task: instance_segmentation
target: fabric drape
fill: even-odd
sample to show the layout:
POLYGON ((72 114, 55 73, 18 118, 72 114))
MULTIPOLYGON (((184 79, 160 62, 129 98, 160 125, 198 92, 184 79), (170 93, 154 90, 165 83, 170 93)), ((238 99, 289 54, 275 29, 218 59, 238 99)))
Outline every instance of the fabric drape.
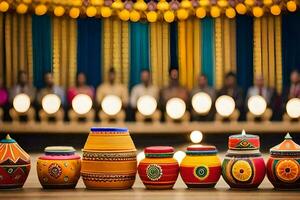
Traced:
POLYGON ((82 19, 77 19, 77 27, 78 25, 77 33, 77 73, 81 72, 86 74, 88 84, 89 84, 95 87, 98 86, 101 81, 101 42, 101 20, 89 18, 90 19, 82 19))
POLYGON ((149 24, 146 22, 131 22, 130 25, 130 83, 129 85, 131 89, 132 87, 140 82, 140 73, 142 69, 149 69, 149 29, 149 24))
POLYGON ((51 40, 52 42, 51 33, 51 16, 46 15, 42 16, 40 16, 32 15, 32 33, 33 55, 33 71, 34 85, 38 88, 39 88, 43 87, 44 83, 43 82, 43 75, 47 72, 51 72, 52 68, 52 49, 51 40))

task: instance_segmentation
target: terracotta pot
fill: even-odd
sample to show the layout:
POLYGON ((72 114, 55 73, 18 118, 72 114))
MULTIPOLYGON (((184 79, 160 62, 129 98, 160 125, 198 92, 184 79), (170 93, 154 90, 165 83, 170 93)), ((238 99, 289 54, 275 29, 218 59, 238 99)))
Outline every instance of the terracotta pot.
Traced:
POLYGON ((193 145, 188 147, 186 153, 186 157, 182 161, 180 165, 180 174, 182 178, 186 185, 190 188, 203 188, 214 187, 218 181, 221 175, 221 162, 217 154, 217 150, 215 146, 193 145))
POLYGON ((92 128, 83 150, 83 156, 81 173, 84 183, 88 189, 126 189, 131 188, 134 183, 137 169, 136 152, 135 146, 130 136, 127 128, 92 128))
POLYGON ((230 136, 229 139, 229 150, 228 150, 222 165, 222 174, 225 181, 229 184, 231 188, 257 188, 261 183, 265 177, 266 169, 264 161, 259 150, 260 144, 259 137, 255 135, 250 135, 243 132, 242 134, 230 136))
POLYGON ((57 147, 49 147, 45 148, 45 155, 38 158, 37 165, 37 172, 39 180, 43 188, 48 189, 54 188, 55 189, 71 188, 75 188, 80 176, 81 161, 80 156, 76 155, 74 147, 57 147))
POLYGON ((138 168, 138 172, 141 179, 143 183, 147 189, 169 189, 173 188, 178 176, 179 170, 179 166, 177 161, 173 158, 174 152, 174 148, 167 146, 154 146, 145 148, 144 152, 146 158, 140 161, 138 168))
POLYGON ((28 176, 30 169, 31 166, 30 161, 30 156, 17 144, 15 140, 11 138, 7 134, 6 138, 0 141, 0 189, 11 189, 24 187, 23 186, 28 176))
POLYGON ((268 178, 275 188, 280 189, 299 189, 300 187, 300 146, 293 141, 291 135, 287 134, 284 141, 278 145, 270 149, 270 153, 271 155, 267 163, 267 174, 268 178))

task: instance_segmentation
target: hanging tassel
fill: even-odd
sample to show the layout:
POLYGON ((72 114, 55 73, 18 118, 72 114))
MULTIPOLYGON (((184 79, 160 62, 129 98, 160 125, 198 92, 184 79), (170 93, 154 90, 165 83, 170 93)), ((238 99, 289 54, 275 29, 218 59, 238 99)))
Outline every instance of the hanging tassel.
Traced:
POLYGON ((276 53, 275 51, 276 65, 276 88, 278 93, 281 94, 282 92, 282 55, 282 49, 281 42, 282 44, 281 27, 281 16, 276 16, 275 19, 275 47, 276 53))
POLYGON ((7 87, 11 87, 13 85, 12 76, 12 54, 11 56, 12 50, 12 44, 11 37, 12 29, 11 31, 12 21, 12 15, 7 13, 5 16, 5 43, 6 67, 6 85, 7 87))
POLYGON ((123 22, 122 20, 121 24, 122 28, 122 38, 121 36, 122 44, 122 74, 123 84, 127 86, 129 86, 129 71, 130 73, 129 64, 129 26, 128 22, 123 22))
POLYGON ((194 70, 193 72, 194 65, 193 58, 194 54, 194 50, 193 43, 194 43, 193 38, 193 23, 192 19, 188 19, 186 22, 186 56, 187 60, 186 63, 186 67, 187 75, 186 73, 187 84, 187 88, 191 90, 193 88, 194 78, 194 70))
POLYGON ((197 84, 197 79, 199 75, 201 72, 201 42, 200 38, 201 38, 200 20, 195 18, 194 20, 193 18, 193 27, 194 33, 193 37, 194 41, 194 52, 193 59, 194 65, 193 69, 194 73, 194 78, 193 76, 194 84, 192 85, 196 86, 197 84))
POLYGON ((110 67, 112 67, 112 53, 113 55, 112 48, 112 39, 111 41, 112 33, 112 19, 110 18, 105 18, 107 19, 103 19, 103 61, 103 70, 102 72, 104 81, 108 81, 108 72, 110 67))
POLYGON ((254 27, 253 31, 254 37, 253 57, 254 65, 254 77, 260 75, 262 75, 262 69, 261 46, 261 18, 254 18, 254 27))
POLYGON ((53 55, 53 64, 52 71, 55 84, 59 85, 61 84, 60 80, 60 46, 61 48, 60 41, 61 23, 61 19, 57 17, 53 17, 53 55))
POLYGON ((18 25, 18 15, 16 14, 12 14, 12 83, 15 84, 17 79, 19 68, 19 58, 18 51, 19 47, 18 42, 18 32, 19 34, 18 25))
POLYGON ((223 81, 223 71, 224 73, 223 65, 222 46, 222 25, 221 18, 216 18, 215 21, 215 77, 216 77, 215 81, 215 85, 217 89, 220 89, 222 87, 223 81))
POLYGON ((261 20, 261 34, 262 52, 262 71, 264 79, 264 83, 267 87, 268 86, 268 82, 269 66, 269 60, 268 43, 268 23, 267 18, 265 15, 261 20))
POLYGON ((33 56, 32 39, 32 17, 31 15, 27 15, 26 18, 26 40, 27 58, 27 67, 28 79, 30 84, 33 84, 33 56))
POLYGON ((169 50, 170 45, 169 42, 170 44, 169 24, 165 22, 161 22, 162 24, 162 43, 163 47, 162 51, 163 65, 162 82, 162 86, 164 87, 168 85, 169 74, 170 56, 170 48, 169 50))
POLYGON ((69 33, 69 63, 68 82, 68 86, 74 86, 76 83, 77 65, 77 21, 73 19, 70 19, 69 24, 70 22, 69 33))
POLYGON ((271 16, 271 15, 267 17, 268 23, 268 50, 269 62, 269 73, 268 78, 269 76, 268 84, 270 87, 275 88, 275 58, 275 40, 274 36, 275 36, 274 20, 274 16, 271 16))

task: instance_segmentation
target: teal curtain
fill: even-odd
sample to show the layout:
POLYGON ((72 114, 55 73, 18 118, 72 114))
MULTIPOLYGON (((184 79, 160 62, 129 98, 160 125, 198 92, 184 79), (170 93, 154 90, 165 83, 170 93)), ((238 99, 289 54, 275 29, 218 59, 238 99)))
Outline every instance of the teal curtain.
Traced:
POLYGON ((40 88, 44 86, 43 79, 43 75, 47 72, 51 72, 52 66, 52 51, 51 40, 52 42, 51 35, 51 17, 48 15, 40 16, 32 15, 32 29, 33 63, 33 73, 34 85, 38 88, 40 88))
POLYGON ((247 91, 250 86, 252 85, 253 81, 253 17, 249 16, 237 16, 236 21, 236 45, 237 67, 237 77, 238 85, 243 88, 244 91, 247 91))
POLYGON ((78 29, 77 40, 77 72, 86 74, 88 84, 92 85, 96 88, 101 81, 101 34, 102 30, 101 25, 101 20, 93 18, 82 18, 77 20, 78 29))
POLYGON ((178 23, 176 22, 172 22, 170 25, 170 58, 171 68, 175 68, 178 69, 178 23))
POLYGON ((207 17, 202 20, 201 21, 201 30, 202 36, 201 40, 202 66, 202 73, 206 75, 207 76, 209 85, 214 85, 214 78, 215 80, 214 73, 215 64, 214 59, 214 19, 210 17, 207 17))
POLYGON ((300 11, 298 11, 294 13, 287 13, 283 15, 282 16, 282 49, 283 71, 283 83, 284 87, 288 87, 290 84, 290 75, 291 71, 296 69, 300 72, 300 53, 299 49, 300 43, 300 24, 299 26, 300 18, 300 11))
POLYGON ((130 23, 130 84, 129 84, 131 89, 132 87, 140 82, 140 73, 142 69, 149 69, 149 27, 147 22, 134 22, 130 23))

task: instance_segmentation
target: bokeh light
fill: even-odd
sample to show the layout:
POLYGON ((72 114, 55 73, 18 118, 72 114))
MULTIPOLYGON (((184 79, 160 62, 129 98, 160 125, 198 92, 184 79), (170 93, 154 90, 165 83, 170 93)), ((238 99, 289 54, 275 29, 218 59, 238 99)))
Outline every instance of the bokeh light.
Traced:
POLYGON ((195 111, 200 114, 205 114, 209 112, 211 108, 212 104, 212 100, 210 96, 206 93, 202 92, 200 92, 196 94, 192 97, 192 106, 195 111))
POLYGON ((221 96, 217 99, 215 104, 218 114, 224 117, 228 117, 234 112, 235 106, 235 102, 233 98, 227 95, 222 95, 224 96, 221 96))
POLYGON ((20 113, 24 113, 28 111, 30 107, 31 104, 29 96, 26 94, 23 93, 16 95, 13 101, 13 106, 16 111, 20 113))
POLYGON ((56 113, 59 109, 61 105, 61 100, 57 95, 53 94, 47 94, 49 95, 45 95, 42 100, 42 107, 44 111, 48 114, 52 114, 56 113))
POLYGON ((300 117, 300 98, 293 98, 289 100, 286 106, 286 109, 288 116, 295 119, 300 117))
POLYGON ((172 98, 167 102, 166 107, 166 111, 169 117, 176 120, 182 118, 186 110, 186 105, 184 101, 182 99, 178 98, 172 98))
POLYGON ((258 95, 253 95, 255 96, 251 96, 248 100, 248 108, 251 113, 257 116, 260 116, 261 115, 266 111, 267 105, 266 101, 262 96, 258 95))
POLYGON ((140 113, 145 116, 149 116, 153 114, 155 111, 157 107, 157 103, 156 99, 152 96, 148 95, 144 95, 139 98, 137 102, 137 108, 140 113))
POLYGON ((91 110, 93 104, 92 100, 89 95, 83 94, 77 94, 72 101, 72 107, 75 112, 80 115, 83 115, 87 113, 91 110))
POLYGON ((115 115, 120 112, 120 111, 122 107, 122 103, 121 98, 115 95, 107 95, 102 101, 101 106, 103 110, 106 114, 111 116, 115 115))

